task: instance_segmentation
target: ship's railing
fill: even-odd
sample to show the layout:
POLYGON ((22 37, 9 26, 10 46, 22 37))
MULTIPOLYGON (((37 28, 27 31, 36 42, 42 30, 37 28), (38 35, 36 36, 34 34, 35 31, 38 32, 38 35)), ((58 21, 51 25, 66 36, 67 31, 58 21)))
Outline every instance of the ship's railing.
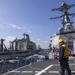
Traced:
POLYGON ((0 75, 1 75, 6 72, 10 71, 14 69, 16 69, 23 66, 34 63, 35 62, 37 62, 43 60, 45 58, 38 59, 40 58, 36 55, 38 54, 26 57, 18 57, 20 58, 17 57, 14 59, 9 60, 11 59, 4 59, 0 61, 0 75))

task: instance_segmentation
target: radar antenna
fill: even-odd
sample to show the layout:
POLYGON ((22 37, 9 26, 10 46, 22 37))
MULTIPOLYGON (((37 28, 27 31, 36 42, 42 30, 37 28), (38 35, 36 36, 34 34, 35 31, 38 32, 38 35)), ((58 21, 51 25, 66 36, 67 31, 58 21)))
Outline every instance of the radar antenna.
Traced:
POLYGON ((62 22, 63 26, 63 29, 66 30, 66 28, 72 30, 74 29, 72 25, 73 22, 70 21, 70 17, 68 16, 70 16, 74 17, 75 15, 75 13, 70 14, 69 15, 68 10, 74 6, 75 6, 75 4, 69 5, 68 4, 63 1, 65 0, 62 0, 61 6, 59 8, 55 8, 51 10, 54 11, 59 11, 63 13, 61 16, 56 17, 52 17, 49 19, 54 19, 63 18, 62 22))

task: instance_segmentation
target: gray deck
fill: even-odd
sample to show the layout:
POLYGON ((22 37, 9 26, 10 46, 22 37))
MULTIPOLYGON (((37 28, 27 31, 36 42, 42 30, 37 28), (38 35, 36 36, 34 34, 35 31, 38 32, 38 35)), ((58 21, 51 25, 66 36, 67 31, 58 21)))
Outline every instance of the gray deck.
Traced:
MULTIPOLYGON (((58 62, 58 60, 43 60, 45 61, 36 62, 32 64, 30 64, 26 66, 21 67, 12 71, 10 71, 2 75, 59 75, 59 72, 60 68, 58 62)), ((72 72, 75 73, 75 63, 72 61, 70 61, 70 67, 72 72)), ((74 75, 75 75, 75 74, 74 73, 74 75)))

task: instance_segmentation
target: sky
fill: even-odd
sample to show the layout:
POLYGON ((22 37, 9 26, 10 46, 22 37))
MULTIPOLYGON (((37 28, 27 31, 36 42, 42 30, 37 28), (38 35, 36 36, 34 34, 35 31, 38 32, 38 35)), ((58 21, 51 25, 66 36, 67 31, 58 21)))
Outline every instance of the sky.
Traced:
MULTIPOLYGON (((5 43, 7 46, 8 42, 8 41, 12 41, 13 40, 17 37, 19 39, 23 38, 23 35, 24 33, 29 34, 30 38, 30 40, 34 42, 35 44, 36 42, 37 47, 39 44, 41 48, 48 48, 48 47, 50 43, 50 37, 56 33, 59 30, 57 29, 62 27, 61 20, 50 20, 51 17, 60 16, 62 13, 58 11, 55 12, 51 11, 51 9, 60 7, 60 5, 62 1, 63 0, 0 0, 0 38, 2 38, 6 39, 5 43)), ((75 4, 75 0, 64 0, 66 3, 71 4, 75 4)), ((74 13, 75 11, 75 7, 71 8, 69 11, 70 13, 74 13)), ((72 19, 74 22, 75 18, 72 19)), ((75 28, 74 24, 73 25, 75 28)))

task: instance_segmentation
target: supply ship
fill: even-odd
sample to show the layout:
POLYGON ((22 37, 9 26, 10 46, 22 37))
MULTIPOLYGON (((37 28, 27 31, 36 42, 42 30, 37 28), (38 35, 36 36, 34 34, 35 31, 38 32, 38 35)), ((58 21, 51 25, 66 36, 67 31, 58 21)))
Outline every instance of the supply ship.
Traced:
MULTIPOLYGON (((75 4, 69 5, 63 1, 62 1, 61 6, 59 8, 55 8, 51 10, 54 11, 58 11, 62 12, 62 15, 57 17, 53 17, 53 18, 51 17, 50 19, 55 19, 60 18, 62 19, 62 23, 63 27, 59 29, 58 28, 58 32, 50 38, 51 43, 50 47, 54 47, 55 49, 55 51, 54 52, 50 50, 42 50, 37 53, 32 54, 34 55, 31 54, 30 56, 26 57, 21 56, 16 59, 15 60, 16 65, 15 65, 16 67, 13 71, 10 66, 10 69, 5 73, 2 72, 5 71, 6 64, 4 63, 7 63, 8 59, 4 59, 3 61, 5 62, 0 64, 3 65, 2 68, 1 73, 0 71, 0 75, 60 75, 60 65, 59 65, 57 57, 58 57, 58 53, 57 48, 59 47, 58 42, 59 39, 61 38, 65 40, 65 42, 69 48, 72 53, 73 51, 73 55, 75 53, 75 29, 72 24, 74 23, 70 20, 71 15, 73 19, 74 15, 75 17, 75 13, 70 14, 68 11, 70 9, 75 6, 75 4), (20 59, 22 61, 20 64, 20 59), (20 68, 19 66, 20 65, 20 68)), ((23 42, 21 45, 23 46, 24 44, 24 47, 21 47, 20 44, 21 40, 18 40, 18 42, 16 38, 15 44, 16 46, 14 47, 16 51, 17 50, 25 50, 26 47, 28 48, 31 47, 32 49, 32 46, 29 46, 28 47, 25 45, 27 44, 23 42)), ((74 55, 70 56, 69 59, 69 64, 73 75, 75 75, 75 58, 73 57, 74 55)), ((10 49, 13 49, 13 44, 11 44, 10 49)), ((14 56, 15 52, 14 53, 12 52, 8 52, 11 53, 13 56, 12 57, 14 56)), ((23 52, 21 53, 24 53, 24 51, 22 52, 23 51, 19 52, 19 53, 23 52)), ((25 39, 25 35, 23 39, 24 41, 25 39)), ((3 44, 3 40, 2 38, 2 42, 3 44)), ((28 44, 30 45, 33 43, 28 44)), ((35 44, 34 47, 35 49, 35 44)), ((1 47, 3 48, 2 45, 1 47)), ((28 38, 27 40, 29 40, 28 38)))
POLYGON ((17 38, 12 41, 9 41, 10 47, 9 45, 8 49, 4 43, 5 39, 2 38, 0 41, 1 45, 0 43, 0 60, 3 59, 12 59, 18 57, 26 57, 34 54, 40 51, 36 49, 36 44, 30 40, 30 38, 28 34, 24 33, 23 36, 25 36, 21 39, 17 39, 17 38))

